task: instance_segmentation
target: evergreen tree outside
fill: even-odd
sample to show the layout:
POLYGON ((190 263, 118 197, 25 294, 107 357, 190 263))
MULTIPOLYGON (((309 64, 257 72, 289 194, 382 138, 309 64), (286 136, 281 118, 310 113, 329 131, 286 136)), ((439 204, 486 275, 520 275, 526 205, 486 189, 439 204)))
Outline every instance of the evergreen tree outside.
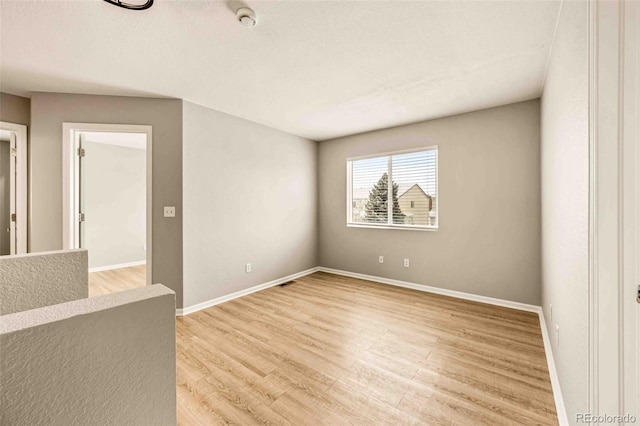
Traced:
MULTIPOLYGON (((369 194, 369 198, 365 206, 365 221, 369 223, 388 223, 388 174, 385 172, 378 182, 373 187, 369 194)), ((398 184, 392 182, 393 221, 396 224, 403 224, 405 216, 400 209, 398 201, 398 184)))

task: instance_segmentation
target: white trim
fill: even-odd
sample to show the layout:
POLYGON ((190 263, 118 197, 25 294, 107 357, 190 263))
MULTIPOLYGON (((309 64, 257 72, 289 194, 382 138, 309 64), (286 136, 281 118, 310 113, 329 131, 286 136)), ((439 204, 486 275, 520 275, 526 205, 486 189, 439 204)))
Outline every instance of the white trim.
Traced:
POLYGON ((15 203, 16 222, 15 227, 16 239, 15 252, 11 254, 23 254, 27 253, 27 228, 29 219, 28 214, 27 197, 28 199, 27 174, 27 126, 8 122, 0 121, 0 129, 14 132, 16 136, 16 147, 17 153, 16 170, 17 182, 16 180, 15 203))
MULTIPOLYGON (((16 227, 17 223, 10 217, 16 213, 17 201, 16 199, 17 181, 17 135, 13 132, 9 132, 9 139, 8 143, 9 153, 9 184, 10 188, 9 193, 9 229, 8 227, 10 243, 9 241, 9 254, 16 254, 17 250, 17 231, 16 227), (14 151, 16 159, 14 158, 14 151)), ((4 232, 1 228, 0 232, 4 232)))
POLYGON ((347 228, 357 228, 380 229, 410 230, 426 231, 437 232, 439 228, 436 226, 429 226, 407 225, 392 225, 386 224, 382 225, 378 225, 366 223, 347 223, 347 228))
POLYGON ((542 307, 538 307, 538 313, 543 340, 547 362, 548 370, 551 382, 559 425, 562 426, 567 426, 570 424, 568 420, 566 409, 561 390, 559 378, 555 364, 550 337, 549 337, 543 310, 542 307))
POLYGON ((153 245, 152 224, 153 220, 152 183, 152 171, 153 145, 152 126, 146 125, 112 124, 63 122, 63 192, 63 249, 69 249, 74 247, 74 213, 75 209, 74 183, 75 179, 73 175, 75 155, 73 147, 74 143, 74 133, 83 131, 94 132, 146 133, 147 137, 146 148, 146 171, 147 175, 146 194, 147 201, 146 210, 146 262, 148 266, 146 275, 147 285, 151 285, 153 281, 152 272, 153 245))
POLYGON ((319 271, 318 266, 307 270, 303 271, 284 277, 265 283, 254 286, 247 289, 236 292, 206 301, 181 309, 176 309, 176 316, 184 316, 219 304, 244 296, 296 279, 319 271))
POLYGON ((516 302, 506 300, 446 289, 404 281, 351 272, 323 267, 319 267, 318 271, 323 272, 376 282, 430 293, 437 294, 499 306, 530 312, 538 313, 540 308, 539 306, 516 302))
POLYGON ((353 200, 352 187, 352 183, 353 163, 350 161, 346 161, 346 184, 347 182, 346 191, 347 196, 346 205, 347 209, 346 210, 346 219, 347 227, 351 222, 353 214, 353 200))
POLYGON ((598 331, 598 251, 597 239, 598 235, 598 216, 597 201, 598 193, 596 184, 598 176, 597 147, 598 119, 598 69, 597 62, 598 58, 597 41, 597 0, 589 0, 589 53, 589 87, 588 91, 589 107, 589 227, 588 231, 589 249, 588 255, 589 303, 589 412, 595 414, 599 412, 598 402, 599 398, 598 385, 598 342, 599 338, 598 331))
POLYGON ((640 1, 622 3, 621 43, 622 53, 620 90, 622 95, 621 132, 623 139, 620 162, 623 212, 621 233, 622 251, 622 275, 624 300, 622 302, 622 367, 621 384, 623 389, 621 413, 633 413, 640 416, 640 306, 636 301, 637 287, 640 282, 640 250, 640 166, 640 1))
POLYGON ((624 181, 626 150, 633 142, 627 132, 637 120, 629 97, 635 95, 630 75, 625 76, 627 63, 634 59, 625 49, 625 19, 630 18, 628 23, 635 24, 632 16, 627 17, 627 10, 634 2, 589 0, 589 132, 590 179, 589 266, 589 305, 590 317, 589 412, 595 415, 627 413, 624 402, 628 397, 625 393, 633 390, 625 388, 625 345, 630 345, 624 326, 625 308, 629 308, 626 298, 634 296, 625 287, 625 273, 630 266, 625 263, 630 247, 624 245, 630 211, 625 212, 624 196, 626 191, 624 181))
POLYGON ((146 260, 141 260, 143 261, 138 261, 126 263, 110 265, 103 266, 91 268, 89 268, 89 273, 105 271, 130 267, 144 265, 146 265, 146 260))
MULTIPOLYGON (((387 173, 388 177, 387 188, 387 220, 388 218, 387 226, 393 226, 394 224, 393 210, 395 202, 394 203, 393 196, 393 155, 389 155, 387 158, 387 173)), ((353 195, 351 192, 351 196, 353 199, 353 195)), ((400 197, 398 195, 398 203, 400 197)), ((353 191, 353 188, 350 189, 353 191)), ((437 179, 436 184, 437 186, 437 179)), ((437 164, 437 158, 436 161, 437 164)))

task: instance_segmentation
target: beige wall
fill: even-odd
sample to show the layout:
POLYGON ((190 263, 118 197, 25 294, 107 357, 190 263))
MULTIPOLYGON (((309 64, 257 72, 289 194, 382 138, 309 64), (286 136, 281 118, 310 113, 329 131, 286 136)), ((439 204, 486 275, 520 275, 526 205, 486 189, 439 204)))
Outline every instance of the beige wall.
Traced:
POLYGON ((65 303, 25 312, 2 316, 0 320, 0 378, 0 425, 176 425, 176 391, 175 300, 173 292, 160 284, 138 289, 65 303))
POLYGON ((524 102, 436 120, 347 137, 319 144, 319 261, 321 266, 395 279, 486 296, 539 305, 540 301, 540 169, 539 100, 524 102), (438 193, 439 231, 430 231, 346 228, 346 158, 426 146, 439 145, 439 188, 438 193), (403 268, 403 258, 410 258, 411 268, 403 268), (378 264, 378 255, 385 255, 385 264, 378 264))
POLYGON ((89 251, 89 268, 101 267, 145 261, 146 255, 144 248, 146 241, 146 167, 147 151, 142 149, 86 141, 82 144, 86 154, 83 160, 83 171, 84 175, 83 188, 85 220, 84 245, 89 251))
POLYGON ((588 2, 563 2, 541 104, 542 218, 542 303, 557 368, 569 420, 575 422, 575 413, 589 411, 589 305, 588 246, 589 174, 588 73, 588 2), (554 339, 556 323, 560 328, 561 346, 554 339), (553 319, 550 309, 553 304, 553 319))
POLYGON ((169 99, 41 93, 34 93, 31 99, 31 190, 32 204, 31 251, 44 251, 62 248, 62 122, 69 122, 148 125, 153 126, 153 249, 152 282, 161 282, 175 291, 178 308, 182 305, 182 101, 169 99), (163 218, 163 206, 176 206, 176 218, 163 218))
POLYGON ((85 298, 88 298, 88 284, 87 251, 83 250, 62 251, 27 254, 0 257, 0 315, 5 315, 85 298))
POLYGON ((185 102, 183 126, 184 238, 184 259, 185 307, 238 291, 317 266, 317 185, 317 146, 314 142, 200 106, 185 102), (252 263, 252 273, 245 273, 245 263, 252 263))
POLYGON ((0 121, 10 122, 29 126, 30 122, 30 99, 5 93, 0 92, 0 121))

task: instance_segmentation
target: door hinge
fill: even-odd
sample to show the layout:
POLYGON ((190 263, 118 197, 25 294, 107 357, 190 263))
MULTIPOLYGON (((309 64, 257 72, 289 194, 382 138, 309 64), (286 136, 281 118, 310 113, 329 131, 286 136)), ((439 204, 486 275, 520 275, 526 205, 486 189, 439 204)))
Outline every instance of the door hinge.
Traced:
POLYGON ((77 153, 78 156, 81 157, 85 157, 85 149, 83 148, 78 148, 77 153))
POLYGON ((78 222, 84 222, 85 220, 85 214, 83 213, 79 213, 78 218, 78 222))
POLYGON ((15 148, 11 148, 10 153, 11 156, 13 157, 17 157, 17 149, 15 148))
POLYGON ((638 285, 637 298, 638 299, 636 299, 639 304, 640 302, 640 285, 638 285))
POLYGON ((12 213, 10 217, 11 221, 12 222, 16 222, 17 218, 16 213, 12 213))

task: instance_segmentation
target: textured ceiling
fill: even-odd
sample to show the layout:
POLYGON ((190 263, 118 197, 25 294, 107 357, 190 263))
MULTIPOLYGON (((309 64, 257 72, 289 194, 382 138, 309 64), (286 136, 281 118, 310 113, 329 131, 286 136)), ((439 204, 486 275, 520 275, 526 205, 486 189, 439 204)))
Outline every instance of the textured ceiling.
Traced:
POLYGON ((128 11, 97 0, 57 1, 0 1, 0 90, 28 96, 33 91, 177 97, 315 140, 321 140, 540 97, 560 1, 253 1, 247 4, 257 12, 259 25, 250 29, 237 24, 234 10, 245 4, 235 1, 159 0, 147 11, 128 11))

